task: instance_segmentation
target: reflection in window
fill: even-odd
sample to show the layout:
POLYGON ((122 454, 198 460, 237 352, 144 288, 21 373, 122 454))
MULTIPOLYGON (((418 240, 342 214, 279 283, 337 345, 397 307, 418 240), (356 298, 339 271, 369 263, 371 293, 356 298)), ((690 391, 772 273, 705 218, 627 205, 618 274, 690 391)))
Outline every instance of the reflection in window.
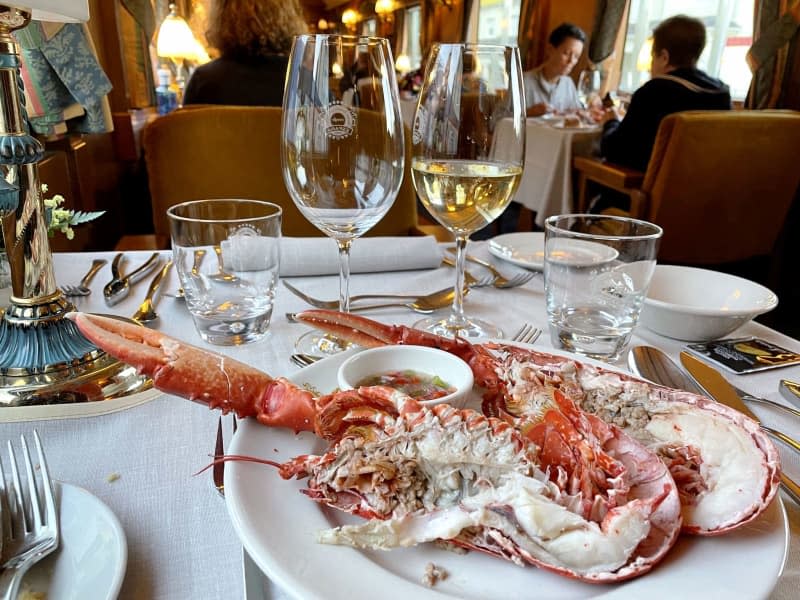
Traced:
POLYGON ((683 14, 700 19, 706 27, 707 37, 706 46, 697 67, 729 84, 733 99, 744 99, 752 76, 745 60, 746 53, 752 43, 752 33, 754 2, 750 0, 664 0, 657 2, 646 0, 631 0, 619 89, 626 92, 632 92, 649 79, 651 39, 653 29, 664 19, 677 14, 683 14))
POLYGON ((517 37, 521 0, 480 0, 477 12, 477 42, 482 43, 489 43, 517 46, 517 37))

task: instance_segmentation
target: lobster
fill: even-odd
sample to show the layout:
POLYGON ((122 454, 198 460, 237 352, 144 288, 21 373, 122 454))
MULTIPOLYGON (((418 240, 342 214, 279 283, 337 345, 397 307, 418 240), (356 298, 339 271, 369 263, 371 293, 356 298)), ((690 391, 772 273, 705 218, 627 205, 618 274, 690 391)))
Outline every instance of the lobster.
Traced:
POLYGON ((529 421, 525 430, 497 418, 443 404, 427 407, 393 389, 377 386, 337 392, 317 398, 283 378, 274 378, 230 358, 202 350, 146 328, 101 316, 73 313, 69 315, 86 337, 110 354, 148 374, 158 389, 273 426, 313 432, 330 443, 324 454, 299 456, 280 465, 264 458, 255 460, 277 467, 282 478, 308 478, 306 493, 313 500, 368 519, 359 525, 346 525, 319 533, 319 542, 385 549, 441 539, 523 565, 530 564, 590 583, 618 582, 648 572, 667 553, 677 539, 681 525, 680 502, 674 480, 656 455, 618 428, 580 410, 567 395, 556 389, 540 408, 541 419, 529 421))
POLYGON ((620 427, 629 435, 652 449, 668 467, 678 487, 682 506, 684 533, 716 536, 755 520, 769 505, 776 495, 780 480, 780 457, 777 449, 755 421, 732 409, 702 396, 653 384, 624 374, 580 362, 571 357, 558 356, 508 344, 470 344, 464 340, 444 338, 402 326, 388 326, 360 316, 321 310, 309 310, 299 314, 298 320, 368 348, 388 344, 413 344, 433 346, 456 354, 472 367, 476 383, 484 388, 482 407, 484 414, 503 419, 523 430, 540 421, 542 404, 547 405, 556 390, 566 395, 582 410, 620 427))

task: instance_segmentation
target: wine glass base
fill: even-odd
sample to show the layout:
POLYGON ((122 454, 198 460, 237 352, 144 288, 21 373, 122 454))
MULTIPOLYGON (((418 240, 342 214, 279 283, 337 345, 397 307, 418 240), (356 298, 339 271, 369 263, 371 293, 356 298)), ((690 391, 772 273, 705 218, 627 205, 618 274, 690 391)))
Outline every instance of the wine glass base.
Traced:
POLYGON ((457 336, 464 339, 471 340, 479 338, 494 338, 498 339, 504 336, 503 331, 499 328, 491 323, 480 319, 465 317, 463 319, 455 320, 450 317, 443 318, 431 317, 416 322, 412 327, 419 329, 444 337, 453 338, 457 336))
POLYGON ((324 334, 317 331, 311 331, 299 337, 295 344, 295 348, 298 353, 320 356, 331 356, 344 351, 352 347, 352 343, 329 334, 324 334))

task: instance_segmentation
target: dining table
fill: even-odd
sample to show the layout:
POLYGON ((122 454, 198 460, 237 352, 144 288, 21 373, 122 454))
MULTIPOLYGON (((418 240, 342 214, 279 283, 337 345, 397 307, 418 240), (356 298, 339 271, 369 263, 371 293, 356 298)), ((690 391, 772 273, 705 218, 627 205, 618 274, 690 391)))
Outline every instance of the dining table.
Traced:
MULTIPOLYGON (((161 393, 148 393, 138 402, 103 401, 92 414, 73 415, 28 411, 21 407, 0 407, 3 440, 16 439, 35 428, 42 438, 52 477, 88 490, 117 515, 126 536, 127 563, 119 597, 124 600, 163 599, 300 598, 295 590, 281 588, 259 573, 254 578, 250 563, 246 595, 242 544, 229 515, 226 502, 215 490, 210 472, 202 470, 212 461, 219 414, 202 404, 161 393)), ((226 355, 275 376, 296 376, 301 369, 290 361, 296 340, 308 327, 288 320, 287 315, 310 307, 279 283, 268 335, 253 343, 240 346, 211 346, 201 341, 183 300, 174 296, 180 285, 174 268, 166 279, 155 307, 160 317, 149 327, 188 343, 226 355)), ((539 273, 524 285, 509 289, 478 287, 471 289, 465 300, 466 312, 499 325, 507 338, 527 322, 545 331, 534 346, 544 352, 554 349, 547 328, 543 279, 539 273)), ((350 294, 388 292, 427 293, 454 279, 452 268, 442 266, 432 269, 351 274, 350 294)), ((782 508, 786 513, 789 540, 785 565, 769 597, 778 600, 795 599, 800 588, 800 508, 781 492, 782 508)), ((93 279, 91 295, 72 299, 77 310, 131 317, 144 297, 147 280, 137 285, 126 299, 111 307, 104 304, 102 287, 111 278, 108 265, 93 279)), ((777 387, 781 378, 800 380, 800 365, 739 376, 728 375, 730 381, 751 393, 786 405, 777 387)), ((55 273, 60 284, 77 283, 95 258, 112 259, 112 252, 54 253, 55 273)), ((311 295, 328 298, 338 297, 338 276, 333 274, 290 278, 291 283, 311 295)), ((735 332, 736 336, 755 336, 800 353, 800 341, 755 322, 749 322, 735 332)), ((647 344, 661 349, 676 359, 685 342, 659 335, 640 326, 635 330, 631 345, 647 344)), ((384 323, 410 325, 423 317, 402 306, 373 311, 365 315, 384 323)), ((800 439, 800 423, 754 403, 751 409, 768 423, 800 439)), ((509 277, 521 269, 490 254, 486 242, 470 242, 467 252, 491 262, 509 277)), ((680 590, 663 590, 663 597, 714 597, 705 586, 694 594, 693 582, 686 580, 680 590)), ((800 481, 800 459, 781 448, 784 469, 800 481)), ((143 262, 149 252, 128 252, 130 264, 143 262)), ((347 590, 330 590, 330 598, 349 598, 347 590)), ((469 265, 476 276, 486 275, 481 266, 469 265)), ((311 502, 305 498, 287 497, 285 502, 311 502)), ((226 442, 230 439, 230 420, 225 418, 226 442)), ((611 365, 614 369, 627 370, 623 360, 611 365)), ((517 596, 534 598, 534 588, 517 596)), ((276 552, 284 541, 275 538, 276 552)))

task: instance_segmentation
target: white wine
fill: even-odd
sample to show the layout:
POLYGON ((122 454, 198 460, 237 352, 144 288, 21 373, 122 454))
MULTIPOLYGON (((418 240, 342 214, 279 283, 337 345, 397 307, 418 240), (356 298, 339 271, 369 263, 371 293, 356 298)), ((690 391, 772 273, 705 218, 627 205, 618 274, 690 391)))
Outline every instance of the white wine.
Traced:
POLYGON ((412 164, 413 183, 422 203, 440 223, 457 235, 467 235, 494 221, 506 208, 518 186, 523 169, 516 165, 468 160, 434 160, 415 159, 412 164))

